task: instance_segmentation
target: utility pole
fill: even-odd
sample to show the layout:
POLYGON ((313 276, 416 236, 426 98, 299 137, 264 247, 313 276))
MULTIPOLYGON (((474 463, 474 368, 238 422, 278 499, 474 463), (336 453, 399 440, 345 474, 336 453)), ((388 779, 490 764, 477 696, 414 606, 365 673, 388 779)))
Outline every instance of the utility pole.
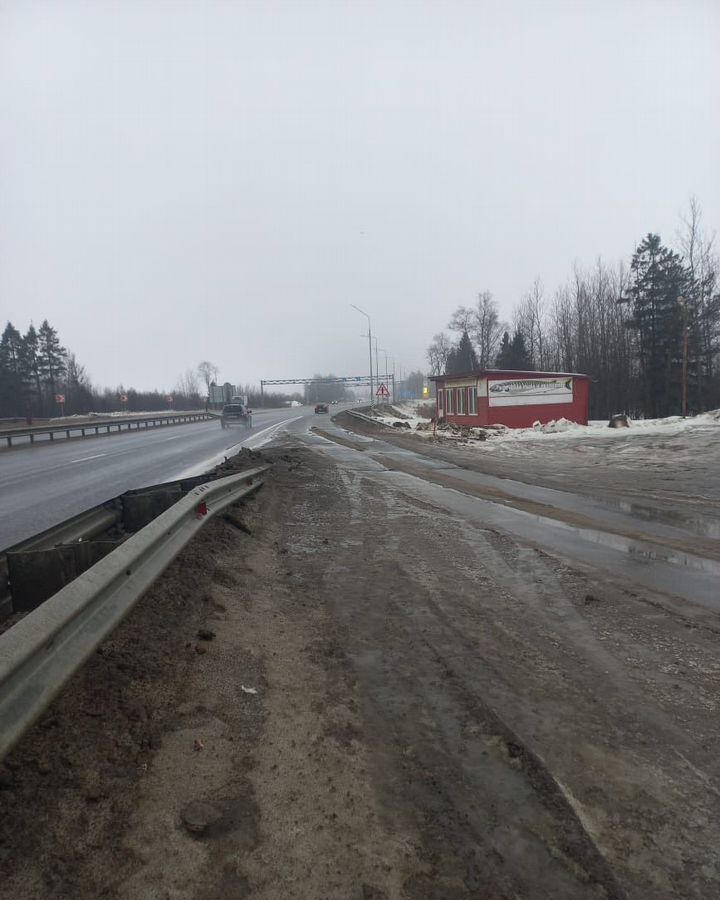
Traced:
POLYGON ((378 354, 378 346, 377 339, 378 338, 374 337, 375 351, 375 364, 376 382, 379 389, 380 381, 379 375, 378 354))
MULTIPOLYGON (((384 382, 387 388, 390 382, 390 374, 388 370, 388 351, 380 347, 380 352, 384 353, 385 357, 385 367, 384 382)), ((395 403, 394 389, 391 395, 391 403, 395 403)))
POLYGON ((371 407, 374 403, 373 377, 372 356, 372 344, 371 323, 370 316, 364 311, 354 304, 349 304, 355 309, 367 318, 368 322, 368 335, 367 333, 369 352, 370 374, 370 401, 371 407))
POLYGON ((385 357, 385 380, 387 381, 389 376, 388 365, 388 351, 382 348, 379 348, 379 352, 384 353, 385 357))
POLYGON ((687 415, 688 387, 688 311, 687 298, 681 295, 678 300, 683 311, 683 349, 682 372, 682 416, 684 419, 687 415))

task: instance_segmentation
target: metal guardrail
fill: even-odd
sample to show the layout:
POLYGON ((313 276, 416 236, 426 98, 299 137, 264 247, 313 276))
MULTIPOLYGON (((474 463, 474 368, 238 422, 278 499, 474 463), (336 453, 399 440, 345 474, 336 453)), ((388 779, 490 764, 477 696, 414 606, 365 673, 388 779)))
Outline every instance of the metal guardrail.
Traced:
POLYGON ((17 544, 0 551, 0 622, 6 619, 13 611, 8 575, 7 554, 15 552, 27 552, 42 548, 70 543, 80 540, 87 540, 103 533, 121 520, 122 516, 121 503, 116 500, 111 500, 83 512, 26 539, 17 544))
POLYGON ((37 548, 72 542, 82 539, 86 540, 103 532, 121 520, 122 515, 119 502, 112 500, 88 509, 17 544, 2 551, 3 555, 9 551, 30 551, 37 548))
POLYGON ((141 597, 203 525, 209 517, 259 488, 263 482, 258 477, 270 467, 263 466, 200 485, 97 563, 0 636, 0 760, 48 706, 67 681, 130 611, 141 597))
POLYGON ((350 415, 361 420, 369 422, 376 425, 386 426, 386 423, 382 422, 379 418, 365 414, 356 410, 347 410, 346 412, 350 415))
POLYGON ((46 425, 33 426, 0 430, 0 441, 4 440, 10 448, 14 439, 20 438, 27 439, 32 444, 37 436, 48 435, 50 442, 54 440, 56 435, 64 435, 67 440, 72 436, 88 437, 87 432, 91 432, 91 436, 99 435, 102 428, 109 434, 112 429, 123 430, 141 430, 141 425, 145 428, 208 420, 217 417, 208 412, 195 412, 125 418, 117 418, 54 426, 46 425))

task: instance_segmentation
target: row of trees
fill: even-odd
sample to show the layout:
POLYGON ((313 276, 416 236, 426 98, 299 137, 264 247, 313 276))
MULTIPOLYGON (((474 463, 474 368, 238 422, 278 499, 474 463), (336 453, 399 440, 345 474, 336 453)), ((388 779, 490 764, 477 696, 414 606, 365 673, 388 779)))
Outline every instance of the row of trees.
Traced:
POLYGON ((600 260, 589 271, 576 266, 568 280, 549 297, 538 279, 515 308, 511 324, 501 321, 493 296, 483 291, 474 307, 458 307, 449 321, 450 336, 444 332, 436 335, 426 354, 433 374, 457 373, 474 368, 499 368, 581 372, 592 376, 591 417, 603 417, 622 410, 634 415, 661 416, 679 413, 682 409, 684 345, 686 341, 688 410, 696 412, 720 406, 720 268, 711 237, 703 231, 699 206, 693 198, 679 230, 675 248, 664 245, 658 234, 648 234, 635 249, 628 267, 623 264, 609 265, 600 260))
POLYGON ((56 330, 45 320, 37 330, 31 323, 24 336, 8 321, 0 340, 0 415, 44 414, 46 410, 54 408, 55 396, 68 382, 78 376, 76 360, 61 346, 56 330))
MULTIPOLYGON (((345 384, 339 383, 314 383, 304 385, 304 402, 308 404, 319 402, 323 402, 327 403, 338 402, 355 399, 354 392, 348 388, 345 384)), ((332 379, 337 377, 331 373, 327 375, 316 374, 312 378, 319 379, 332 379)))
MULTIPOLYGON (((84 366, 79 363, 75 355, 62 346, 56 330, 46 319, 37 330, 32 323, 24 334, 8 321, 0 339, 0 418, 53 417, 63 411, 68 415, 100 412, 157 410, 172 407, 179 410, 201 408, 205 406, 210 384, 217 380, 219 368, 205 359, 196 368, 186 370, 170 393, 165 390, 139 391, 121 384, 114 388, 94 386, 84 366), (62 405, 55 400, 59 394, 65 398, 62 405)), ((264 406, 283 406, 293 399, 302 400, 301 394, 265 393, 264 406)), ((260 391, 257 386, 245 385, 239 391, 247 396, 251 406, 260 404, 260 391)))

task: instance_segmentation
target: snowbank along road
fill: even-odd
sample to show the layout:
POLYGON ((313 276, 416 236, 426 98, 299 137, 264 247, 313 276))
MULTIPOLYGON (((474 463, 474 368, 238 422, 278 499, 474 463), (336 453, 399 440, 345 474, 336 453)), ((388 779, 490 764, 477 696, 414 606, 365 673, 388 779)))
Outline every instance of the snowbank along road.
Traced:
MULTIPOLYGON (((22 741, 0 772, 0 861, 3 889, 11 897, 216 898, 538 898, 699 898, 720 896, 720 772, 717 757, 719 684, 716 543, 704 528, 706 502, 697 498, 695 517, 648 516, 634 507, 622 508, 599 475, 597 495, 576 450, 555 441, 552 456, 525 454, 521 473, 509 460, 465 465, 461 451, 416 446, 408 439, 371 429, 361 435, 307 415, 287 424, 261 454, 275 465, 260 496, 210 523, 62 695, 42 723, 22 741)), ((651 470, 640 461, 628 478, 651 497, 663 465, 660 452, 651 470)), ((681 492, 702 499, 705 491, 685 472, 681 492)), ((640 506, 670 509, 670 483, 658 502, 640 506)), ((247 451, 237 464, 257 464, 247 451)))

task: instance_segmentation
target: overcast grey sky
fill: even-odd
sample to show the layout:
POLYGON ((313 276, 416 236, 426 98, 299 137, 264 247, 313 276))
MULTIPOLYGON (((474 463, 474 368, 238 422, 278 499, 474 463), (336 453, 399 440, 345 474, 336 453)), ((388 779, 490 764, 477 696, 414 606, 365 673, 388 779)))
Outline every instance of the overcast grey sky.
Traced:
POLYGON ((720 1, 573 0, 472 2, 354 2, 258 0, 254 2, 0 0, 0 316, 22 329, 47 317, 98 384, 172 388, 182 370, 206 357, 219 365, 223 381, 366 372, 365 322, 350 303, 370 312, 379 341, 405 368, 424 366, 424 349, 458 304, 471 304, 479 290, 491 290, 505 315, 538 275, 551 291, 575 262, 626 257, 649 229, 671 239, 690 193, 698 195, 707 225, 720 228, 720 1))

